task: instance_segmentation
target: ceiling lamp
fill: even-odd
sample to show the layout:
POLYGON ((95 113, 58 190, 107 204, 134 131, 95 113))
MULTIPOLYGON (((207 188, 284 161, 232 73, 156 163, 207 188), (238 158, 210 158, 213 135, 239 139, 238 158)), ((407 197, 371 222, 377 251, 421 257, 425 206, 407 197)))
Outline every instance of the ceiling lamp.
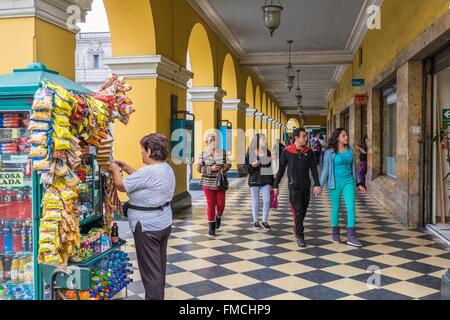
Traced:
POLYGON ((289 90, 289 92, 291 91, 294 85, 295 75, 292 67, 291 60, 291 45, 293 42, 292 40, 288 40, 287 42, 289 46, 289 54, 288 52, 289 58, 289 62, 287 67, 287 71, 286 86, 289 90))
POLYGON ((295 93, 295 97, 297 105, 299 108, 302 104, 302 93, 300 87, 300 70, 297 70, 297 84, 298 82, 297 88, 295 93))
POLYGON ((281 12, 284 8, 282 7, 280 2, 277 0, 278 4, 274 4, 274 0, 270 0, 269 4, 269 0, 266 0, 264 6, 262 7, 263 13, 264 25, 267 30, 270 31, 270 36, 273 36, 274 31, 280 26, 281 20, 281 12))

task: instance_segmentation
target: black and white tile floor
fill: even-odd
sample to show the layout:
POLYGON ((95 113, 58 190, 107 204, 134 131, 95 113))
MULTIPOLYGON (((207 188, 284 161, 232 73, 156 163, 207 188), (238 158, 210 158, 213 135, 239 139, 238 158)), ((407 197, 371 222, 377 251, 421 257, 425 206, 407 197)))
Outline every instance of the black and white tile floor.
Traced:
MULTIPOLYGON (((302 300, 367 299, 371 300, 414 299, 440 299, 440 278, 450 266, 450 252, 426 233, 418 229, 409 229, 403 226, 368 195, 357 195, 357 218, 359 238, 364 245, 360 250, 344 244, 333 244, 330 239, 329 215, 330 205, 327 190, 321 197, 312 199, 305 223, 308 247, 301 249, 297 247, 293 233, 293 221, 288 202, 286 184, 281 188, 280 209, 270 211, 270 220, 273 231, 253 231, 251 224, 251 198, 245 179, 239 179, 227 193, 226 213, 216 239, 210 240, 207 235, 206 204, 204 197, 198 197, 193 203, 192 211, 175 217, 172 235, 169 242, 166 299, 223 299, 228 300, 251 299, 291 299, 302 300), (376 288, 368 284, 376 284, 374 278, 378 278, 380 286, 376 288), (380 270, 374 274, 367 270, 380 270)), ((126 299, 144 299, 144 291, 137 268, 126 299)), ((130 239, 125 251, 130 252, 132 260, 136 257, 131 233, 126 231, 123 236, 130 239)), ((341 224, 345 227, 345 214, 341 218, 341 224)), ((127 223, 121 223, 122 232, 127 223)), ((137 261, 132 262, 137 267, 137 261)))

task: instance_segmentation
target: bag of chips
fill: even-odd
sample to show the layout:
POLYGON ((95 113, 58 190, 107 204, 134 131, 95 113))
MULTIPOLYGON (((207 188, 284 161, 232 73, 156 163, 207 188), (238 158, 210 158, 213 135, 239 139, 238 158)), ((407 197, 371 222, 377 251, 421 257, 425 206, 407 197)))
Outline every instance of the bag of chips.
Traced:
POLYGON ((51 164, 49 160, 47 159, 40 159, 42 160, 34 161, 33 164, 33 170, 40 172, 47 171, 49 171, 51 167, 51 164))
POLYGON ((30 131, 48 131, 50 127, 50 122, 41 121, 31 120, 30 122, 27 130, 30 131))
POLYGON ((47 145, 48 137, 48 132, 46 131, 35 131, 31 133, 30 138, 30 143, 36 145, 47 145))
POLYGON ((48 153, 48 151, 46 147, 42 145, 32 145, 29 155, 30 158, 42 158, 47 157, 48 153))
POLYGON ((65 139, 58 138, 54 138, 54 147, 56 151, 65 150, 69 150, 70 148, 70 141, 65 139))
POLYGON ((70 127, 70 118, 65 115, 61 115, 54 113, 54 124, 58 125, 59 126, 66 127, 70 127))
POLYGON ((50 111, 49 110, 45 110, 43 111, 34 111, 31 116, 30 119, 35 120, 40 120, 49 121, 52 119, 52 115, 50 111))
POLYGON ((53 131, 52 137, 55 138, 70 140, 74 137, 73 136, 70 131, 67 127, 61 126, 55 123, 53 126, 54 133, 53 131))
MULTIPOLYGON (((62 211, 56 210, 45 210, 42 216, 42 220, 45 221, 52 221, 50 222, 61 221, 62 219, 62 211)), ((58 225, 56 224, 53 223, 53 224, 44 225, 47 227, 45 229, 48 231, 57 231, 57 229, 58 225), (55 226, 55 224, 56 225, 56 229, 55 226)), ((44 222, 40 224, 42 225, 44 222)))
POLYGON ((43 88, 37 90, 34 95, 34 99, 32 107, 33 110, 40 111, 47 111, 52 110, 53 106, 53 94, 48 88, 44 86, 43 88))

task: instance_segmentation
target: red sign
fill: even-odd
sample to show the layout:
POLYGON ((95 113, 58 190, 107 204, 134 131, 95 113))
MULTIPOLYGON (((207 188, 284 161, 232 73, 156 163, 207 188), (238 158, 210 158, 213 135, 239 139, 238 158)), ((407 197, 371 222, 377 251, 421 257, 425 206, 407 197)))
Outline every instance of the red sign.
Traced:
POLYGON ((361 106, 362 105, 367 105, 368 103, 369 96, 366 94, 356 94, 354 100, 354 104, 357 105, 361 106))

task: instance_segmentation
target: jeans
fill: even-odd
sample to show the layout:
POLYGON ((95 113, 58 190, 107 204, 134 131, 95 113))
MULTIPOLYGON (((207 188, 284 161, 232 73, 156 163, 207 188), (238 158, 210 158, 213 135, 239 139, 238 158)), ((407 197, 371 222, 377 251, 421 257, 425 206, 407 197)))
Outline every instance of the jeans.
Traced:
POLYGON ((292 213, 294 221, 294 231, 297 239, 300 238, 304 239, 304 221, 310 201, 310 195, 311 193, 309 188, 305 189, 289 189, 289 199, 291 206, 292 213))
POLYGON ((208 222, 212 222, 216 221, 216 216, 220 218, 222 217, 225 207, 225 198, 226 192, 222 190, 217 190, 209 189, 203 186, 203 190, 205 194, 207 202, 207 210, 208 222))
POLYGON ((262 187, 250 187, 250 189, 252 197, 252 209, 253 221, 256 222, 260 219, 258 219, 259 205, 259 194, 260 190, 261 190, 263 201, 263 215, 262 220, 263 222, 267 222, 270 208, 270 193, 271 187, 270 185, 266 185, 262 187))
POLYGON ((354 228, 355 226, 356 215, 355 206, 355 183, 353 180, 341 182, 342 181, 336 181, 336 189, 329 189, 329 192, 332 206, 331 219, 332 223, 332 227, 339 227, 339 214, 341 201, 341 197, 343 194, 345 203, 347 210, 347 218, 348 222, 347 227, 350 228, 354 228))

